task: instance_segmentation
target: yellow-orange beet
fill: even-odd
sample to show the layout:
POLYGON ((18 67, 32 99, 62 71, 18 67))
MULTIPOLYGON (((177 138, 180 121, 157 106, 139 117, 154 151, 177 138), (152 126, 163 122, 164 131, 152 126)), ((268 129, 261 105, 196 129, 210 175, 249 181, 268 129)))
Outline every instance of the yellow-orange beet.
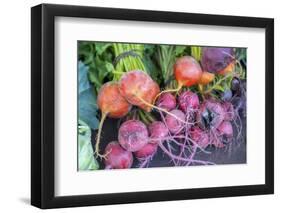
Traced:
POLYGON ((106 155, 101 155, 100 152, 99 146, 101 137, 101 133, 103 124, 107 116, 113 118, 120 118, 124 116, 129 112, 131 108, 131 104, 127 102, 127 100, 121 95, 119 90, 118 83, 114 82, 108 82, 103 85, 100 89, 97 99, 97 104, 102 113, 102 114, 99 125, 95 146, 95 154, 99 157, 105 157, 108 153, 104 154, 106 155))
POLYGON ((108 82, 103 85, 100 90, 97 99, 97 104, 102 113, 106 113, 108 117, 115 118, 120 118, 124 116, 129 112, 131 108, 131 104, 120 94, 117 82, 108 82))
POLYGON ((205 85, 208 84, 214 80, 215 76, 213 73, 208 72, 204 71, 203 73, 202 71, 201 79, 200 77, 199 84, 205 85))
POLYGON ((157 83, 153 81, 149 75, 142 71, 138 70, 135 70, 128 72, 123 75, 119 82, 119 88, 121 95, 125 97, 130 104, 137 106, 142 109, 147 111, 147 112, 151 111, 154 100, 157 95, 160 91, 160 89, 157 83))
POLYGON ((218 71, 217 73, 221 75, 225 75, 230 73, 233 72, 233 71, 235 67, 235 61, 232 62, 223 69, 218 71))
POLYGON ((189 56, 184 56, 180 58, 179 58, 174 65, 174 74, 177 81, 180 87, 183 86, 187 86, 189 87, 194 85, 198 83, 200 79, 202 74, 202 70, 200 65, 193 57, 189 56))

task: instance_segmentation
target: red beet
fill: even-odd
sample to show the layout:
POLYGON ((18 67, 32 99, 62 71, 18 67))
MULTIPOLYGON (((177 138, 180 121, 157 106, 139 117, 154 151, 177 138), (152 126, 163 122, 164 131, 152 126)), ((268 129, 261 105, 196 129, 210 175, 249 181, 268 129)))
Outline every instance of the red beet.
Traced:
POLYGON ((122 169, 129 168, 132 166, 133 160, 133 156, 131 152, 125 150, 116 142, 110 142, 106 147, 105 149, 106 157, 104 160, 106 170, 107 169, 122 169))
POLYGON ((232 103, 228 102, 224 102, 222 105, 223 108, 225 112, 224 120, 227 121, 232 121, 234 119, 235 115, 234 107, 233 107, 232 103))
POLYGON ((179 85, 179 87, 186 86, 190 87, 198 83, 200 79, 202 74, 202 70, 200 65, 193 57, 189 56, 185 56, 180 58, 179 58, 174 65, 174 72, 175 78, 177 81, 179 85))
POLYGON ((133 105, 137 106, 149 112, 152 108, 152 106, 157 95, 160 91, 160 89, 157 83, 153 81, 151 77, 149 75, 142 71, 138 70, 134 70, 126 73, 123 75, 119 82, 119 88, 120 92, 127 100, 127 101, 133 105))
POLYGON ((164 109, 168 111, 170 111, 176 108, 176 99, 172 94, 167 92, 168 93, 165 93, 161 94, 156 103, 157 106, 164 109))
POLYGON ((187 112, 191 110, 194 110, 199 108, 199 99, 196 93, 194 93, 190 91, 184 91, 186 92, 182 92, 178 98, 179 106, 180 109, 186 113, 187 112))
POLYGON ((148 133, 148 131, 145 125, 145 124, 140 121, 136 120, 129 120, 125 122, 124 122, 119 129, 118 138, 118 140, 121 146, 128 151, 134 152, 139 150, 147 144, 149 140, 148 133))
POLYGON ((220 102, 213 100, 209 99, 209 100, 204 101, 201 105, 197 114, 196 119, 199 125, 202 129, 217 129, 220 124, 224 121, 225 116, 225 112, 220 102))
POLYGON ((228 138, 232 138, 233 136, 233 131, 232 124, 230 122, 226 121, 222 122, 224 123, 221 123, 217 130, 218 130, 218 134, 221 135, 226 136, 228 138))
POLYGON ((190 132, 190 136, 193 141, 199 146, 202 148, 205 148, 212 143, 210 141, 208 135, 208 134, 203 131, 203 130, 196 126, 192 128, 191 128, 190 132))
POLYGON ((171 133, 176 134, 180 133, 183 127, 184 127, 184 123, 181 121, 185 121, 185 114, 180 110, 175 109, 169 112, 175 116, 171 116, 170 114, 167 114, 165 118, 165 123, 166 121, 167 126, 171 133))
POLYGON ((233 48, 227 48, 209 47, 205 47, 203 48, 202 49, 202 54, 201 63, 204 71, 215 73, 225 74, 226 71, 223 69, 229 69, 231 68, 227 66, 232 65, 234 52, 233 48))
POLYGON ((160 142, 164 140, 162 139, 168 136, 169 131, 163 122, 159 121, 154 121, 153 123, 149 125, 148 130, 149 128, 150 138, 150 143, 160 143, 160 142))
POLYGON ((139 150, 135 152, 134 151, 134 156, 135 154, 136 158, 140 159, 144 159, 150 157, 152 157, 157 151, 157 146, 158 148, 157 144, 147 143, 149 144, 147 144, 139 150))

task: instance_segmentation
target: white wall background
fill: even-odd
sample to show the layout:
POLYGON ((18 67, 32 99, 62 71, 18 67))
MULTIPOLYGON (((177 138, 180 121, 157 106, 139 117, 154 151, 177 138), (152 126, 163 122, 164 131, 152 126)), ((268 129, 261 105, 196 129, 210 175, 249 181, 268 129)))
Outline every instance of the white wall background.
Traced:
MULTIPOLYGON (((41 211, 29 205, 30 189, 30 7, 43 2, 36 0, 23 1, 10 0, 1 2, 0 13, 0 39, 0 59, 1 63, 0 70, 0 93, 1 97, 0 112, 0 130, 1 134, 0 145, 0 164, 1 168, 0 181, 0 212, 38 212, 41 211)), ((271 17, 275 18, 275 105, 275 109, 280 109, 281 105, 280 92, 281 88, 280 84, 281 76, 279 71, 281 67, 280 57, 281 53, 280 39, 281 35, 281 18, 280 7, 277 0, 255 1, 235 0, 231 3, 224 0, 201 0, 191 1, 181 0, 163 1, 140 0, 136 1, 124 0, 109 0, 105 1, 99 0, 61 0, 53 1, 45 0, 44 3, 73 4, 112 7, 118 7, 144 9, 177 11, 188 12, 218 14, 252 16, 271 17)), ((281 207, 281 170, 280 166, 281 158, 281 146, 279 142, 281 138, 280 130, 281 124, 281 115, 280 111, 276 110, 275 115, 275 173, 275 195, 195 200, 122 205, 50 210, 52 212, 124 212, 122 213, 137 211, 147 212, 151 211, 160 212, 169 212, 173 211, 182 212, 226 212, 231 213, 253 211, 268 212, 274 212, 281 207)))

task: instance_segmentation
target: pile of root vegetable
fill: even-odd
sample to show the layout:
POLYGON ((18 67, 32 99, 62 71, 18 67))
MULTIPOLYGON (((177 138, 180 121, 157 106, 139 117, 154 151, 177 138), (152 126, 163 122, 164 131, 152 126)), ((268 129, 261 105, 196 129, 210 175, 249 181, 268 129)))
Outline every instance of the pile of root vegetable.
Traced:
POLYGON ((148 167, 153 160, 157 151, 167 156, 174 166, 207 165, 212 165, 216 163, 197 158, 198 153, 212 154, 207 147, 222 149, 232 143, 245 143, 243 119, 245 121, 246 111, 246 88, 245 84, 246 68, 246 62, 245 57, 239 58, 243 51, 237 48, 191 47, 187 50, 183 48, 179 51, 175 47, 163 46, 156 46, 150 54, 150 62, 158 61, 153 65, 161 71, 156 75, 148 71, 150 67, 141 59, 147 57, 143 48, 139 53, 136 49, 142 46, 125 46, 121 44, 113 44, 112 49, 115 54, 112 60, 113 66, 112 75, 106 78, 101 82, 99 87, 94 89, 97 94, 96 100, 97 106, 97 117, 99 122, 94 143, 93 158, 102 161, 106 169, 123 169, 132 167, 134 159, 137 159, 139 168, 148 167), (118 119, 120 124, 114 128, 118 128, 118 134, 114 141, 108 141, 106 147, 102 150, 100 145, 103 137, 103 125, 106 118, 118 119))

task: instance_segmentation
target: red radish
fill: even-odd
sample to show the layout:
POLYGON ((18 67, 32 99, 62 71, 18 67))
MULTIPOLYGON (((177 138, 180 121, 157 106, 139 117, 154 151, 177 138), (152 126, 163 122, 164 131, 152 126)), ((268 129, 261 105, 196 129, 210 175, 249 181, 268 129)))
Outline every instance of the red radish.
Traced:
POLYGON ((174 65, 174 74, 177 81, 179 85, 179 87, 186 86, 190 87, 198 83, 200 79, 202 74, 202 70, 200 65, 193 57, 189 56, 184 56, 180 58, 179 58, 174 65))
POLYGON ((135 154, 136 158, 140 159, 144 159, 150 157, 152 157, 157 151, 157 146, 158 148, 157 144, 147 143, 149 144, 147 144, 139 150, 135 152, 134 151, 134 156, 135 154))
POLYGON ((156 96, 160 91, 160 89, 157 83, 153 81, 149 75, 142 71, 138 70, 134 70, 126 73, 123 75, 119 82, 119 88, 120 92, 127 100, 127 101, 133 105, 137 106, 149 112, 152 108, 151 104, 152 105, 156 96))
POLYGON ((186 92, 182 92, 178 98, 179 106, 180 109, 186 113, 189 111, 191 111, 199 108, 200 102, 199 104, 199 99, 196 93, 194 93, 190 91, 184 91, 186 92))
POLYGON ((182 111, 175 109, 169 112, 173 115, 174 115, 174 116, 172 116, 169 114, 166 115, 165 120, 167 126, 171 133, 176 134, 180 133, 184 126, 184 123, 182 121, 186 121, 185 120, 185 115, 182 111), (178 119, 179 118, 178 120, 177 118, 176 120, 175 115, 178 119), (179 120, 183 120, 181 121, 179 120))
POLYGON ((224 123, 221 123, 219 127, 217 128, 219 135, 223 135, 227 137, 228 138, 232 138, 233 136, 233 131, 232 124, 230 122, 226 121, 222 122, 224 123))
POLYGON ((176 108, 176 99, 172 94, 167 92, 168 93, 165 93, 161 94, 156 103, 157 106, 161 108, 166 109, 168 111, 170 111, 176 108))
POLYGON ((114 82, 110 82, 106 83, 100 88, 99 93, 97 99, 97 104, 99 109, 101 110, 102 114, 100 122, 96 140, 95 148, 95 152, 99 157, 103 157, 105 156, 99 154, 99 148, 101 133, 102 128, 103 124, 104 121, 107 116, 113 118, 120 118, 124 116, 129 112, 131 108, 131 104, 129 104, 125 98, 120 94, 118 84, 114 82))
POLYGON ((121 146, 128 151, 134 152, 139 150, 147 144, 149 140, 148 133, 148 131, 145 125, 145 124, 140 121, 136 120, 129 120, 125 122, 124 122, 119 129, 118 136, 118 140, 121 146))
POLYGON ((227 121, 232 121, 235 117, 235 111, 233 106, 232 103, 228 102, 224 102, 222 105, 223 108, 225 112, 224 120, 227 121))
POLYGON ((199 127, 195 126, 196 127, 191 128, 190 132, 190 136, 192 140, 193 143, 197 143, 194 145, 197 145, 201 147, 201 148, 205 148, 209 145, 211 144, 207 133, 206 133, 201 129, 199 127))
POLYGON ((169 132, 169 131, 163 122, 159 121, 154 121, 153 123, 149 125, 148 130, 149 128, 150 138, 150 143, 160 143, 164 138, 168 136, 169 132))
POLYGON ((105 150, 105 154, 108 156, 104 159, 105 167, 107 169, 124 169, 129 168, 132 166, 133 160, 133 156, 131 152, 125 150, 116 142, 111 142, 106 146, 105 150))

